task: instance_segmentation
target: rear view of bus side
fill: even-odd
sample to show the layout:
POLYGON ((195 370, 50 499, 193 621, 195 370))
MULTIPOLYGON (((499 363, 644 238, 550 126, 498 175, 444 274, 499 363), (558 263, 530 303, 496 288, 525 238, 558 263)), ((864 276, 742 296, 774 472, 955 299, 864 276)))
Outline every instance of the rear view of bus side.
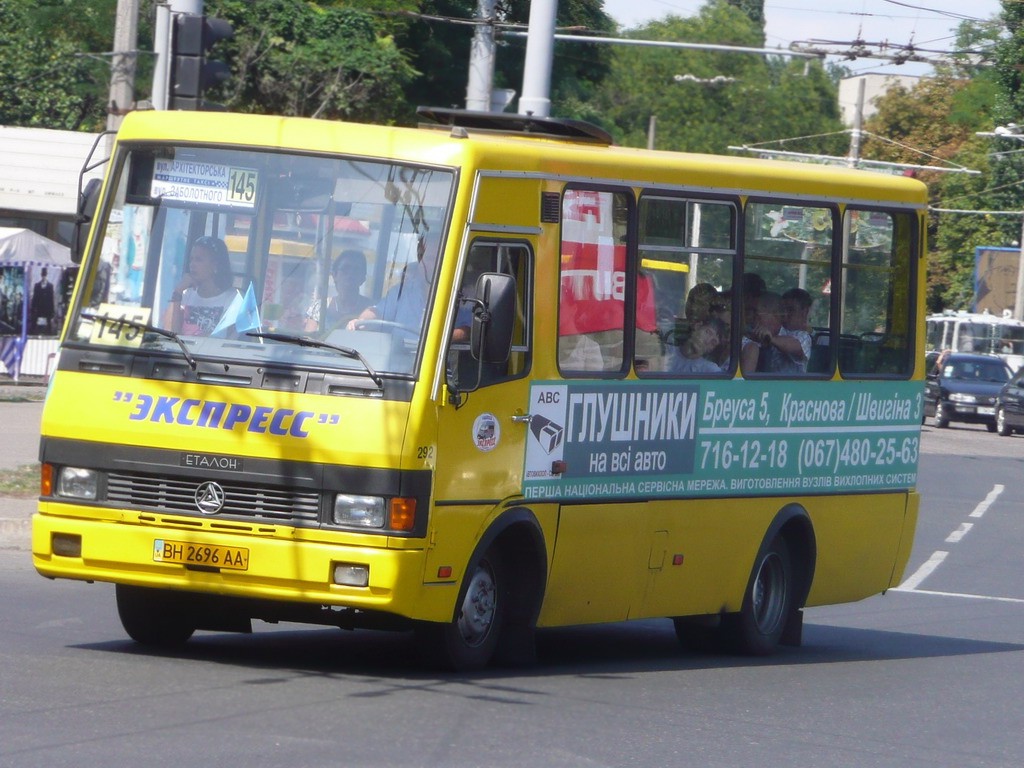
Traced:
POLYGON ((415 631, 413 643, 432 661, 457 670, 531 660, 537 628, 659 617, 671 618, 684 645, 753 654, 800 642, 803 608, 862 599, 898 584, 910 553, 918 507, 916 480, 922 404, 925 186, 913 180, 842 169, 620 148, 594 125, 553 119, 423 109, 424 126, 408 129, 241 115, 164 113, 130 114, 118 135, 104 185, 83 196, 92 224, 42 422, 42 493, 33 528, 33 562, 45 577, 114 582, 123 628, 139 643, 182 644, 197 630, 250 631, 252 619, 415 631))

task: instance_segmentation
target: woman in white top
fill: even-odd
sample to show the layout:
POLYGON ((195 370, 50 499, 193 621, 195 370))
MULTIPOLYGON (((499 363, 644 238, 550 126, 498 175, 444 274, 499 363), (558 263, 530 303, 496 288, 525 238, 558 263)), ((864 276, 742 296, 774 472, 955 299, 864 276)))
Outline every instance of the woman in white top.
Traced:
POLYGON ((216 237, 204 236, 195 240, 191 247, 186 273, 172 292, 171 301, 163 320, 164 326, 176 332, 196 336, 208 336, 213 332, 226 309, 236 297, 238 291, 232 286, 233 279, 227 248, 223 241, 216 237))

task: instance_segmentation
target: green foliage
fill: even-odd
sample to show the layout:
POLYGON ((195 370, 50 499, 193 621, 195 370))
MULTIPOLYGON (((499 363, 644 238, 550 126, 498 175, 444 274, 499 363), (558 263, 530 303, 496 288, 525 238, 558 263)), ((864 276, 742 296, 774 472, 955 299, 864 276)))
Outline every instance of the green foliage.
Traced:
MULTIPOLYGON (((596 98, 618 140, 625 145, 646 146, 650 115, 657 116, 656 147, 662 149, 726 153, 729 145, 747 145, 801 136, 819 136, 841 130, 835 84, 822 67, 814 62, 805 68, 804 62, 769 59, 749 53, 630 46, 615 48, 611 72, 602 85, 596 98), (729 78, 727 82, 714 83, 714 78, 729 78), (693 75, 698 81, 676 77, 693 75)), ((693 18, 671 16, 631 31, 629 35, 644 39, 760 47, 764 31, 742 11, 723 0, 709 0, 693 18)), ((834 143, 820 137, 786 148, 809 152, 835 150, 834 143)))
POLYGON ((105 122, 105 101, 103 89, 108 86, 109 65, 79 56, 83 51, 60 24, 49 28, 43 26, 37 11, 52 9, 24 0, 0 0, 0 125, 6 125, 76 130, 102 130, 105 122))
MULTIPOLYGON (((920 178, 929 184, 933 207, 958 210, 1020 210, 1021 202, 1019 184, 1024 168, 1016 147, 975 136, 977 131, 991 131, 996 122, 1003 88, 1001 69, 980 67, 972 57, 963 56, 946 66, 937 67, 934 76, 922 79, 914 88, 893 88, 876 102, 877 112, 866 124, 866 130, 887 140, 868 139, 863 146, 866 157, 919 165, 942 165, 944 161, 980 172, 976 174, 919 172, 920 178)), ((975 247, 1009 244, 1019 236, 1020 218, 987 214, 935 212, 929 220, 928 310, 967 309, 973 304, 975 247)), ((983 51, 998 48, 1001 27, 990 23, 964 23, 958 33, 958 49, 983 51)))
MULTIPOLYGON (((397 36, 398 44, 409 53, 411 62, 420 74, 404 88, 410 113, 419 105, 461 108, 465 105, 470 49, 474 28, 471 24, 454 24, 428 19, 414 20, 397 36)), ((601 82, 609 70, 612 52, 608 46, 559 41, 555 46, 550 89, 554 114, 565 117, 577 117, 594 112, 585 105, 592 100, 595 86, 601 82)), ((562 0, 558 6, 556 24, 559 29, 583 29, 589 34, 609 34, 614 28, 614 22, 602 9, 601 0, 562 0)), ((526 39, 498 34, 495 59, 494 87, 521 91, 526 47, 526 39)), ((468 20, 475 18, 478 6, 476 0, 425 0, 420 7, 421 14, 468 20)), ((499 0, 495 9, 495 18, 498 23, 526 26, 529 20, 529 0, 499 0)))
POLYGON ((363 11, 296 0, 206 0, 205 13, 227 19, 235 28, 235 38, 220 45, 234 75, 222 88, 221 93, 211 92, 208 96, 215 101, 220 94, 227 107, 236 111, 355 120, 384 123, 392 122, 401 111, 401 86, 415 74, 392 39, 378 34, 375 18, 363 11))

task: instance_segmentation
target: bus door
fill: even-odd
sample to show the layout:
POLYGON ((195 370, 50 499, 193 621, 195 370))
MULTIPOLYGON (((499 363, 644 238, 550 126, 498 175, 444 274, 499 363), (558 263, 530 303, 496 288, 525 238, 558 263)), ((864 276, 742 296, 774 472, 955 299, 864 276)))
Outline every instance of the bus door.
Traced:
POLYGON ((532 267, 534 246, 526 240, 478 236, 471 241, 460 278, 453 331, 445 361, 449 401, 441 407, 438 426, 435 495, 438 504, 492 507, 500 500, 521 493, 524 443, 529 425, 524 415, 528 412, 530 352, 529 346, 532 267), (512 276, 516 285, 516 305, 511 352, 507 361, 498 363, 475 360, 470 350, 468 335, 474 311, 479 311, 475 290, 480 274, 495 272, 512 276))

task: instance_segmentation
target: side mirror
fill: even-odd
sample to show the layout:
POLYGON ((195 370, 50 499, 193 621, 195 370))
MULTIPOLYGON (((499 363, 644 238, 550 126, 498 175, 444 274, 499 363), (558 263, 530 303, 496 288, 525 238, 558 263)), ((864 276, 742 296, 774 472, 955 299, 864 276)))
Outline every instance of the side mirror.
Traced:
POLYGON ((510 355, 516 308, 516 280, 511 276, 498 273, 484 273, 478 278, 475 295, 480 303, 480 308, 474 314, 471 330, 470 345, 473 358, 485 363, 501 363, 507 361, 510 355))
POLYGON ((70 255, 74 264, 81 264, 91 221, 97 209, 102 182, 98 179, 94 178, 88 181, 79 199, 75 223, 70 244, 70 255))

